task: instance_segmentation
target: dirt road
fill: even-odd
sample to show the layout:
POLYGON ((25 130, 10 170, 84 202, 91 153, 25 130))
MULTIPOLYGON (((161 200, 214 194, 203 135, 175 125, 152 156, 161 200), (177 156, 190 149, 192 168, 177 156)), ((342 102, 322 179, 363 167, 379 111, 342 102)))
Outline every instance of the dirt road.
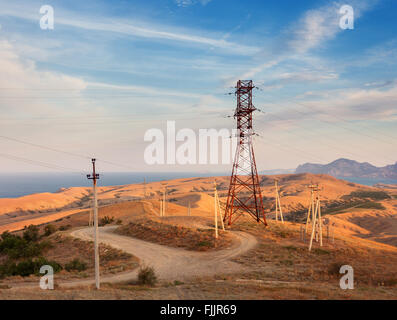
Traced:
MULTIPOLYGON (((236 272, 242 270, 242 266, 229 260, 253 248, 257 243, 255 237, 243 232, 232 232, 236 239, 233 246, 223 250, 212 252, 194 252, 183 249, 169 247, 113 233, 115 226, 99 228, 99 234, 100 242, 134 255, 139 258, 142 264, 154 267, 156 273, 161 280, 185 280, 197 277, 236 272)), ((137 278, 137 270, 131 272, 104 277, 100 280, 103 282, 118 282, 137 278)), ((85 240, 93 240, 93 228, 84 228, 71 233, 72 236, 85 240)), ((74 285, 72 283, 64 285, 74 285)))
MULTIPOLYGON (((237 272, 243 270, 243 266, 237 263, 231 261, 231 259, 246 252, 255 246, 258 243, 255 237, 243 232, 232 232, 236 240, 230 248, 212 252, 198 252, 188 251, 184 249, 169 247, 113 233, 117 226, 108 226, 99 228, 99 234, 100 242, 129 253, 139 258, 141 265, 146 265, 154 267, 156 273, 160 280, 171 281, 171 282, 176 280, 183 281, 197 277, 209 276, 217 274, 224 274, 237 272)), ((137 279, 138 270, 133 270, 128 272, 102 276, 101 283, 115 283, 137 279)), ((71 236, 89 241, 93 240, 93 228, 86 228, 72 231, 71 236)), ((94 284, 94 279, 85 279, 83 280, 75 280, 65 281, 57 284, 62 287, 68 287, 85 286, 94 284)), ((12 289, 16 289, 38 287, 38 281, 36 282, 30 282, 9 284, 12 289)))

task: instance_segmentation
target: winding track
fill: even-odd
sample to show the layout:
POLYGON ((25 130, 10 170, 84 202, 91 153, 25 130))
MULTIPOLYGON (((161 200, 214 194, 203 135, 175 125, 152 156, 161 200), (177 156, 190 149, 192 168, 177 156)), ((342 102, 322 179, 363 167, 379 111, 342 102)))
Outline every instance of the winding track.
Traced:
MULTIPOLYGON (((118 226, 99 227, 99 236, 100 242, 129 253, 139 258, 141 265, 147 265, 153 267, 160 280, 168 280, 168 281, 193 279, 196 277, 211 276, 217 274, 233 273, 243 270, 243 266, 230 260, 231 259, 246 252, 257 245, 257 241, 255 237, 244 232, 230 231, 234 236, 236 240, 231 247, 222 250, 210 252, 194 252, 183 249, 170 247, 149 242, 130 237, 119 235, 113 232, 118 226)), ((137 269, 127 272, 103 276, 102 275, 101 282, 113 283, 134 280, 137 278, 138 270, 137 269)), ((75 230, 71 232, 71 236, 84 240, 93 241, 93 227, 75 230)), ((69 287, 84 286, 94 284, 94 279, 72 280, 59 283, 60 287, 69 287)), ((11 285, 12 288, 36 287, 38 283, 34 282, 11 285)))
MULTIPOLYGON (((242 266, 236 263, 231 261, 231 259, 253 248, 257 243, 256 237, 243 232, 232 232, 237 241, 235 241, 232 247, 218 251, 208 252, 198 252, 188 251, 184 249, 170 247, 149 242, 130 237, 119 235, 112 232, 117 226, 99 227, 99 236, 100 242, 129 253, 139 258, 142 264, 152 266, 158 276, 162 280, 185 280, 197 277, 236 272, 242 270, 242 266)), ((135 270, 130 272, 101 277, 101 282, 119 282, 134 279, 136 279, 138 270, 135 270)), ((82 240, 93 240, 93 228, 84 228, 72 232, 71 235, 82 240)), ((83 285, 82 281, 76 282, 65 283, 66 286, 77 285, 83 285)), ((87 279, 86 283, 93 283, 93 280, 89 281, 87 279)))

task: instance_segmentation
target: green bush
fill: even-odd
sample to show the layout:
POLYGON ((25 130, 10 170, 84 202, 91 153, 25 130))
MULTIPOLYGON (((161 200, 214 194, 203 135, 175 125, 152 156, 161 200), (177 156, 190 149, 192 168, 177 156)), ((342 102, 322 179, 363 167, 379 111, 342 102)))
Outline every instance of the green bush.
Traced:
POLYGON ((144 266, 146 267, 141 267, 138 274, 138 284, 145 285, 154 286, 157 282, 157 277, 153 268, 152 267, 144 266))
POLYGON ((102 226, 113 223, 114 221, 114 217, 104 216, 104 217, 100 219, 99 226, 102 226))
POLYGON ((83 271, 87 269, 86 263, 81 261, 77 258, 73 260, 65 265, 65 268, 68 272, 73 271, 83 271))
POLYGON ((35 242, 39 240, 39 230, 37 226, 33 225, 30 225, 26 228, 25 226, 25 230, 23 233, 23 239, 24 239, 28 242, 35 242))
POLYGON ((47 241, 37 242, 27 241, 35 238, 28 235, 23 238, 6 232, 2 234, 2 241, 0 241, 0 253, 7 255, 9 259, 30 258, 36 257, 41 254, 44 249, 48 248, 51 244, 47 241))
POLYGON ((24 260, 18 263, 13 262, 8 259, 4 264, 0 265, 0 277, 10 276, 14 276, 18 275, 24 277, 29 276, 33 274, 39 275, 40 268, 44 265, 49 265, 53 267, 55 273, 62 270, 62 266, 55 261, 50 261, 42 257, 34 259, 30 259, 24 260))
POLYGON ((368 191, 362 190, 352 191, 349 195, 341 197, 344 198, 354 198, 352 197, 359 198, 368 198, 374 200, 382 200, 389 199, 391 198, 389 194, 383 191, 376 191, 366 190, 368 191))

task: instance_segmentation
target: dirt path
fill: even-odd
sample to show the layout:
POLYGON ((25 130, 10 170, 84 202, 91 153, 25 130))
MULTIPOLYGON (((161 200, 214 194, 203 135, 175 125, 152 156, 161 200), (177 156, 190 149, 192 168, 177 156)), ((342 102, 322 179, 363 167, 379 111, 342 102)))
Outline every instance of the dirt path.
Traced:
MULTIPOLYGON (((148 265, 154 267, 156 273, 160 280, 171 281, 177 280, 182 281, 197 277, 210 276, 217 274, 223 274, 232 273, 244 270, 243 266, 230 260, 231 259, 246 252, 256 246, 257 242, 255 237, 247 233, 234 231, 232 233, 236 240, 231 247, 222 250, 210 252, 195 252, 161 245, 113 233, 117 226, 108 226, 99 228, 99 234, 100 242, 129 253, 139 258, 142 265, 148 265)), ((128 272, 102 276, 101 283, 114 283, 137 279, 138 270, 133 270, 128 272)), ((72 236, 80 239, 89 241, 93 240, 93 228, 84 228, 70 232, 72 236)), ((83 280, 76 280, 64 281, 57 284, 62 287, 74 287, 90 285, 94 284, 94 279, 85 279, 83 280)), ((12 289, 38 287, 38 280, 35 282, 8 284, 12 289)))
MULTIPOLYGON (((229 260, 253 248, 257 243, 255 237, 243 232, 232 232, 237 240, 232 247, 223 250, 212 252, 194 252, 183 249, 169 247, 113 233, 115 226, 99 228, 99 234, 100 242, 134 255, 140 259, 142 264, 152 266, 161 280, 185 280, 197 277, 236 272, 242 270, 242 266, 229 260)), ((127 273, 114 275, 102 278, 101 282, 118 282, 136 278, 137 274, 137 270, 127 273)), ((84 228, 71 233, 72 236, 85 240, 93 240, 93 232, 92 228, 84 228)))

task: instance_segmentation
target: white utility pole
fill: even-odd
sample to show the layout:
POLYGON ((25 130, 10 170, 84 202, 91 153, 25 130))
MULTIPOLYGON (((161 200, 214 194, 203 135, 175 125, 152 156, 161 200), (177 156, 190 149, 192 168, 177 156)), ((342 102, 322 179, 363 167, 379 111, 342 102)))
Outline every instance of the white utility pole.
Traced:
POLYGON ((316 189, 317 193, 316 198, 316 203, 312 227, 312 231, 309 248, 309 251, 311 251, 313 239, 316 234, 316 241, 318 241, 318 236, 320 240, 320 246, 324 245, 323 244, 322 237, 322 223, 321 208, 321 204, 320 197, 318 193, 318 189, 316 189))
POLYGON ((96 183, 99 178, 99 173, 98 175, 95 171, 95 163, 96 159, 92 159, 93 171, 92 175, 87 175, 87 179, 93 180, 93 196, 94 218, 94 243, 95 265, 95 280, 96 288, 100 290, 100 285, 99 264, 99 258, 98 237, 98 211, 97 196, 97 192, 96 183))
POLYGON ((283 224, 284 224, 283 215, 281 205, 280 197, 278 189, 278 179, 275 179, 275 184, 276 202, 276 221, 278 221, 278 213, 280 213, 280 217, 283 224))
POLYGON ((312 184, 308 187, 311 189, 311 193, 309 206, 307 216, 306 224, 305 229, 305 233, 307 233, 308 225, 313 219, 314 221, 314 213, 315 209, 314 192, 318 190, 318 186, 312 184))
POLYGON ((216 182, 214 182, 214 212, 215 230, 215 237, 217 240, 218 236, 218 210, 217 195, 216 182))
POLYGON ((222 230, 225 231, 224 224, 221 212, 222 212, 221 210, 219 197, 218 195, 216 181, 215 184, 215 200, 217 204, 218 210, 218 214, 221 222, 222 230))
POLYGON ((93 209, 90 209, 89 214, 89 227, 92 227, 93 225, 93 209))
POLYGON ((163 209, 162 215, 163 217, 165 216, 166 204, 166 187, 164 187, 163 196, 163 205, 162 209, 163 209))

